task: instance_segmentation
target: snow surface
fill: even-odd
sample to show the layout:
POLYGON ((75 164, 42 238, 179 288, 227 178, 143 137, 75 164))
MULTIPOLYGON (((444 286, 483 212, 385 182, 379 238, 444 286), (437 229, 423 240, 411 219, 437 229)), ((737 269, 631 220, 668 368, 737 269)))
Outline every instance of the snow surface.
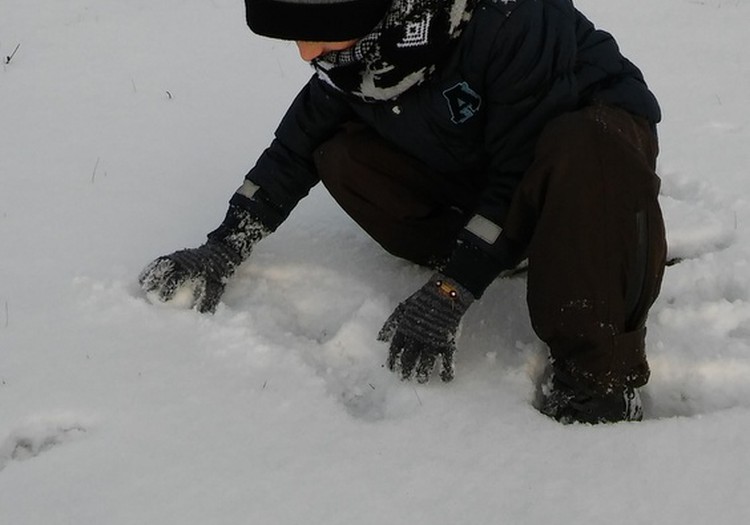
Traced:
POLYGON ((386 348, 374 336, 395 305, 425 281, 429 272, 384 254, 317 188, 273 237, 264 241, 230 285, 216 315, 154 307, 140 294, 134 278, 156 256, 199 243, 223 217, 227 201, 265 145, 292 97, 311 73, 290 44, 253 37, 245 27, 239 0, 81 0, 53 1, 3 0, 0 9, 0 297, 0 524, 489 524, 745 524, 750 518, 750 203, 750 116, 747 0, 580 0, 578 4, 596 23, 616 34, 624 52, 642 68, 663 106, 660 168, 671 255, 689 258, 668 270, 661 295, 650 316, 648 341, 653 377, 645 391, 647 420, 636 424, 560 426, 529 406, 546 353, 528 324, 523 279, 498 280, 467 316, 459 349, 456 380, 448 385, 402 383, 382 369, 386 348))

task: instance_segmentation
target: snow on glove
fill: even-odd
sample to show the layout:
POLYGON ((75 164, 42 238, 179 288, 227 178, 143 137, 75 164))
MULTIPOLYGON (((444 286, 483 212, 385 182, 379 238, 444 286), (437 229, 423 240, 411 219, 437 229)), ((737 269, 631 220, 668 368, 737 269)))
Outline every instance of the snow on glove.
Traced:
POLYGON ((180 250, 158 258, 145 267, 139 277, 139 281, 149 300, 154 303, 171 303, 198 309, 201 312, 213 312, 222 296, 227 282, 237 268, 250 255, 253 245, 271 232, 261 222, 253 217, 246 211, 232 205, 225 220, 219 228, 208 235, 208 241, 200 247, 180 250))
POLYGON ((460 322, 465 312, 474 300, 472 294, 457 282, 438 273, 434 275, 423 287, 399 305, 385 323, 378 336, 378 340, 390 343, 387 365, 391 371, 400 371, 402 379, 410 379, 414 372, 419 383, 427 383, 439 357, 442 367, 440 378, 446 382, 454 378, 454 366, 453 361, 456 348, 455 342, 460 322))
POLYGON ((173 304, 183 304, 188 307, 195 307, 201 312, 213 312, 224 290, 227 279, 231 276, 241 260, 238 254, 219 242, 209 241, 198 248, 180 250, 158 258, 148 265, 139 276, 139 281, 149 300, 154 303, 175 301, 173 304))

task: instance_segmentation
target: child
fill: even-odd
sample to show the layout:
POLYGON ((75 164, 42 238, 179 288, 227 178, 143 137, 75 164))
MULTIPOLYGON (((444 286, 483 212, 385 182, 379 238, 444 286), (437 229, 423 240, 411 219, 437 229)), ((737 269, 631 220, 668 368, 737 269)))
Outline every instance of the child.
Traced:
POLYGON ((204 312, 214 311, 228 279, 257 242, 275 230, 313 186, 321 181, 341 207, 391 254, 437 269, 427 283, 395 308, 378 337, 389 344, 388 367, 405 378, 426 382, 437 367, 444 382, 452 380, 456 334, 463 314, 501 272, 528 258, 528 305, 534 330, 550 349, 550 365, 540 385, 537 409, 558 421, 595 423, 642 419, 639 390, 650 377, 645 351, 645 321, 660 288, 666 253, 664 226, 657 198, 660 182, 655 172, 659 107, 637 67, 621 55, 613 38, 593 26, 568 0, 246 0, 248 26, 258 34, 297 42, 302 58, 312 63, 316 73, 292 103, 273 140, 230 201, 226 218, 202 246, 158 258, 141 273, 140 284, 152 300, 169 301, 177 291, 192 286, 193 306, 204 312))

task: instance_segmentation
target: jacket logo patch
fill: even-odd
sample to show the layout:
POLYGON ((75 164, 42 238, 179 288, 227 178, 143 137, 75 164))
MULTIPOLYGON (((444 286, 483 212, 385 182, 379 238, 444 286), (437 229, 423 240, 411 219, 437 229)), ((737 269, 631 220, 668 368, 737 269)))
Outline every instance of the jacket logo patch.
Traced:
POLYGON ((465 81, 459 83, 443 92, 444 97, 446 98, 451 115, 451 119, 453 123, 458 124, 464 123, 476 114, 479 110, 481 103, 481 98, 465 81))

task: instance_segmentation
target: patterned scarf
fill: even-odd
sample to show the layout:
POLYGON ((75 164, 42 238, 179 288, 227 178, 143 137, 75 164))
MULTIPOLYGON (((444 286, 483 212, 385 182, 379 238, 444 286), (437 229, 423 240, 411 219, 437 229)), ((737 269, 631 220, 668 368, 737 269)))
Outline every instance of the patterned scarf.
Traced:
POLYGON ((328 53, 314 60, 312 64, 319 78, 344 93, 366 102, 373 102, 394 99, 413 87, 425 81, 434 71, 436 64, 459 36, 472 14, 477 0, 394 0, 382 21, 366 36, 349 49, 328 53))

